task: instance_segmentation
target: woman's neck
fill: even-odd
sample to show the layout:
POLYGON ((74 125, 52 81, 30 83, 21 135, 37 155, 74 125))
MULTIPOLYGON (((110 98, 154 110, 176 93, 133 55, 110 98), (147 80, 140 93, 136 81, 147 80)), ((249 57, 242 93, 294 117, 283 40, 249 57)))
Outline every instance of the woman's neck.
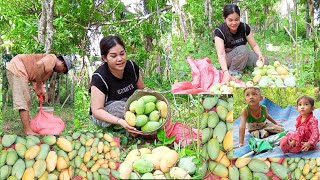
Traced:
POLYGON ((120 79, 124 78, 123 77, 124 70, 114 70, 110 68, 109 68, 111 73, 116 77, 120 79))

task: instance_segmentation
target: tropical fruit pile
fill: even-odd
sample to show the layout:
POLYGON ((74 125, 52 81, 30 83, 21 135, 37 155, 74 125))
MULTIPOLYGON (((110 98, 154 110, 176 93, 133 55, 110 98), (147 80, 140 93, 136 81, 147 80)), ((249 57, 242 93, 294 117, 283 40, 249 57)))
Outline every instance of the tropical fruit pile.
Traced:
POLYGON ((133 101, 129 104, 129 109, 126 111, 125 115, 125 119, 130 126, 134 126, 139 130, 143 132, 151 132, 159 128, 165 121, 167 117, 168 111, 168 106, 166 102, 161 100, 158 100, 156 96, 150 95, 145 95, 133 101))
POLYGON ((179 159, 179 155, 176 151, 169 148, 165 146, 161 146, 153 149, 152 150, 147 148, 135 149, 129 152, 124 161, 119 167, 118 171, 120 175, 120 179, 191 179, 191 175, 195 173, 196 169, 196 165, 192 161, 193 157, 186 157, 179 159))
POLYGON ((215 95, 216 96, 208 96, 203 99, 203 105, 204 111, 202 115, 201 123, 202 133, 202 155, 205 160, 208 161, 203 163, 204 168, 207 169, 209 163, 209 171, 210 171, 220 177, 228 177, 228 168, 230 165, 230 159, 232 158, 233 150, 233 97, 223 96, 219 97, 215 95))
POLYGON ((88 179, 109 179, 109 175, 117 176, 117 164, 119 160, 120 151, 118 146, 111 134, 84 132, 74 132, 72 136, 58 137, 50 135, 40 138, 36 136, 29 135, 25 137, 21 137, 16 135, 4 135, 1 142, 3 150, 1 151, 0 160, 0 180, 9 179, 62 179, 67 180, 77 176, 88 179))
POLYGON ((295 87, 296 85, 296 79, 293 74, 295 70, 296 69, 290 69, 286 66, 277 61, 274 62, 274 65, 263 65, 262 61, 257 61, 256 65, 258 66, 254 68, 254 69, 253 73, 254 77, 252 81, 248 81, 245 85, 250 86, 256 85, 260 87, 295 87))
POLYGON ((320 158, 285 158, 287 159, 281 158, 239 158, 235 161, 234 165, 230 165, 228 168, 228 174, 229 172, 228 178, 232 180, 244 179, 249 180, 257 179, 266 180, 270 179, 271 176, 273 180, 274 179, 288 179, 297 180, 301 179, 319 180, 320 170, 320 158))

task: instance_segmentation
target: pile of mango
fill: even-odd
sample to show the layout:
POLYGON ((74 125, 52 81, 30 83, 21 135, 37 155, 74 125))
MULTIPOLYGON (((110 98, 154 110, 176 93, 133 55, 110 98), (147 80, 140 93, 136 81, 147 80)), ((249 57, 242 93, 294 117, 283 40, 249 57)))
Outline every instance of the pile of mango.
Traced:
POLYGON ((263 65, 262 61, 257 61, 256 65, 258 66, 254 68, 254 69, 253 73, 254 77, 252 81, 247 81, 246 84, 247 87, 253 86, 255 85, 261 87, 295 87, 296 85, 296 79, 294 75, 293 74, 295 71, 295 69, 290 69, 286 66, 282 64, 278 61, 275 61, 273 65, 263 65))
POLYGON ((16 179, 61 179, 67 180, 77 176, 88 179, 109 179, 109 176, 118 176, 117 163, 119 161, 120 151, 118 146, 111 134, 84 132, 74 132, 72 136, 58 137, 51 135, 40 137, 29 135, 25 137, 21 137, 16 135, 4 135, 2 139, 1 146, 2 148, 0 156, 0 180, 9 179, 13 180, 16 179))
POLYGON ((156 96, 150 95, 145 95, 136 100, 132 101, 129 106, 129 110, 125 112, 125 119, 130 126, 134 126, 135 127, 143 132, 151 132, 159 128, 165 121, 167 116, 168 110, 168 106, 165 101, 159 100, 158 100, 156 96))
POLYGON ((120 179, 191 179, 191 175, 195 173, 196 169, 196 165, 192 161, 192 157, 187 157, 179 159, 179 155, 176 151, 169 148, 165 146, 161 146, 153 149, 152 150, 147 148, 135 149, 129 152, 124 161, 119 167, 118 171, 120 175, 120 179))
POLYGON ((203 105, 204 111, 202 115, 201 123, 202 133, 202 155, 205 160, 209 162, 203 162, 203 168, 207 169, 209 164, 209 171, 221 177, 228 177, 228 169, 227 169, 230 165, 230 160, 233 155, 233 98, 226 95, 220 96, 220 98, 216 95, 214 96, 208 96, 203 99, 203 105))

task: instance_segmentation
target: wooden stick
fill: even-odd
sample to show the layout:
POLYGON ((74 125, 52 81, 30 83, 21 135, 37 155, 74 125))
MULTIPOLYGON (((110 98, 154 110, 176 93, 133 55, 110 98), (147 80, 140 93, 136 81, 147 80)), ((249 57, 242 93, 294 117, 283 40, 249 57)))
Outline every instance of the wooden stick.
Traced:
POLYGON ((286 31, 291 38, 294 42, 295 43, 296 43, 295 39, 293 37, 290 33, 285 26, 283 26, 286 31))

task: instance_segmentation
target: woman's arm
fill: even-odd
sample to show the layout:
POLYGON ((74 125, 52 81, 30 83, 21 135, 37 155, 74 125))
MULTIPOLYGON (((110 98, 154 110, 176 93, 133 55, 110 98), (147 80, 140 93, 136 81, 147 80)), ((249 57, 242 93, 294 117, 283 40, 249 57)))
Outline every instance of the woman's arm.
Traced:
POLYGON ((96 87, 95 86, 91 86, 91 110, 94 118, 95 118, 102 121, 114 124, 118 124, 122 126, 130 132, 136 130, 136 128, 129 126, 125 120, 117 117, 105 111, 104 107, 106 95, 102 92, 96 87))
POLYGON ((223 72, 223 79, 221 83, 224 84, 228 83, 228 82, 230 78, 230 74, 229 74, 227 65, 225 49, 224 44, 224 40, 219 37, 215 36, 214 39, 217 52, 218 59, 222 70, 223 72))
POLYGON ((253 36, 252 32, 252 30, 246 38, 253 51, 258 55, 259 60, 263 61, 264 64, 265 62, 265 60, 262 54, 258 44, 256 42, 253 36))
POLYGON ((142 78, 141 71, 139 73, 139 77, 137 83, 137 88, 140 89, 144 89, 145 87, 144 83, 142 78))
POLYGON ((246 124, 246 120, 248 116, 248 112, 247 112, 246 108, 243 108, 241 114, 241 118, 239 130, 239 146, 241 147, 243 145, 244 141, 245 132, 246 124))

